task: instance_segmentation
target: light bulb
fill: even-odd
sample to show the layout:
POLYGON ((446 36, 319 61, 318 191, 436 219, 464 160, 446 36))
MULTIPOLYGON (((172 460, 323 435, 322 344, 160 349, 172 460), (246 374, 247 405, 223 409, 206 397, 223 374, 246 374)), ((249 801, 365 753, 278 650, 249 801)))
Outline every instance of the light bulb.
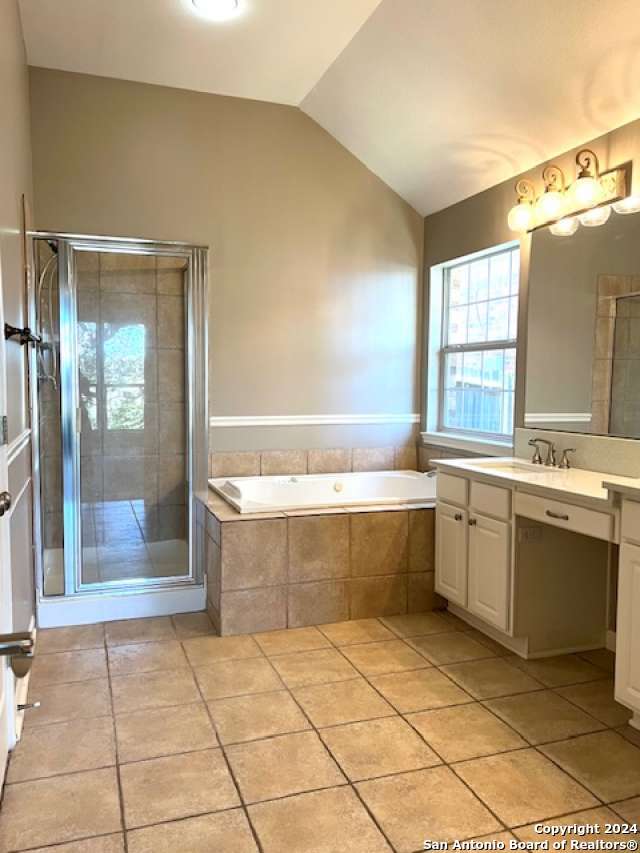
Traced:
POLYGON ((508 226, 512 231, 521 232, 525 232, 533 225, 534 213, 532 205, 527 202, 520 202, 511 209, 508 215, 508 226))
POLYGON ((556 190, 546 190, 539 199, 537 206, 539 219, 541 223, 557 219, 561 216, 565 205, 564 197, 562 193, 556 190))
POLYGON ((601 187, 598 179, 590 176, 579 177, 575 182, 573 189, 574 197, 579 207, 590 207, 598 203, 601 193, 601 187))
POLYGON ((613 203, 613 208, 616 213, 624 215, 627 214, 636 213, 640 211, 640 195, 631 195, 617 202, 613 203))
POLYGON ((579 220, 581 224, 587 227, 596 227, 605 224, 609 219, 611 212, 611 206, 607 205, 606 206, 595 208, 579 215, 579 220))
POLYGON ((548 226, 552 234, 556 236, 571 236, 576 233, 579 226, 579 222, 577 217, 566 217, 548 226))
POLYGON ((212 20, 223 21, 234 17, 239 13, 238 0, 192 0, 193 6, 198 14, 212 20))

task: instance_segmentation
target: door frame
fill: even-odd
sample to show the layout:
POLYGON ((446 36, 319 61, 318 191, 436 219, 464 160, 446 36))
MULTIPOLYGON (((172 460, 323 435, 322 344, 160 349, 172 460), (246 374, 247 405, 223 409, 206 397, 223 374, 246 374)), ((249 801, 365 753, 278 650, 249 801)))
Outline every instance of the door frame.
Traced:
MULTIPOLYGON (((15 696, 14 681, 7 657, 0 657, 0 790, 4 780, 9 752, 15 744, 15 696)), ((0 633, 13 631, 11 562, 10 543, 10 523, 11 509, 0 517, 0 633)), ((4 298, 2 266, 0 261, 0 350, 0 419, 8 417, 8 408, 4 327, 4 298)), ((0 491, 9 490, 8 474, 8 437, 4 421, 0 420, 0 491)))
MULTIPOLYGON (((203 571, 196 558, 195 495, 207 493, 208 449, 208 415, 207 394, 208 372, 207 288, 208 248, 180 242, 31 231, 34 264, 37 239, 57 240, 61 322, 60 327, 61 348, 66 351, 66 365, 60 372, 62 391, 62 438, 64 451, 63 496, 65 505, 77 508, 64 513, 64 596, 45 596, 42 553, 43 540, 40 507, 41 503, 39 463, 34 466, 35 492, 34 508, 36 536, 36 576, 38 625, 48 627, 138 616, 160 615, 204 609, 206 602, 203 571), (77 252, 107 252, 182 257, 187 261, 186 293, 188 389, 187 420, 187 476, 189 484, 188 509, 188 526, 190 533, 189 576, 184 578, 82 585, 80 574, 80 513, 77 509, 79 498, 79 452, 76 431, 76 414, 78 403, 77 376, 74 359, 76 326, 75 259, 77 252)), ((31 360, 34 459, 39 460, 40 442, 36 360, 31 360)))

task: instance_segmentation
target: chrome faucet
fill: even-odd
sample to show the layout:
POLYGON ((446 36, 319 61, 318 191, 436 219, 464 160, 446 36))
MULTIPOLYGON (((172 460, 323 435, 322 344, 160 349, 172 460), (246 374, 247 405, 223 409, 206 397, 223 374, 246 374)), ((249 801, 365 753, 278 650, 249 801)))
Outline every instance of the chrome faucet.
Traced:
POLYGON ((535 448, 534 454, 532 459, 532 463, 541 465, 543 464, 547 467, 556 467, 556 451, 553 442, 544 439, 538 438, 536 439, 530 439, 528 442, 529 445, 535 448), (546 459, 543 463, 540 451, 539 444, 543 444, 547 446, 547 454, 546 459))
POLYGON ((576 448, 568 448, 561 451, 561 460, 559 466, 560 469, 570 469, 571 465, 567 454, 576 452, 576 448))

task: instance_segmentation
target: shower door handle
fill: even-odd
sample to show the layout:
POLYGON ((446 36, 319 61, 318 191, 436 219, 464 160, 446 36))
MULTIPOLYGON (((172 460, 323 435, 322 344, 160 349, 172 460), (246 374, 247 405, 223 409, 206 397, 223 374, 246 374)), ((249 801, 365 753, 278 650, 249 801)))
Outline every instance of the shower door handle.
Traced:
POLYGON ((11 508, 12 500, 10 493, 6 491, 0 493, 0 517, 4 515, 11 508))

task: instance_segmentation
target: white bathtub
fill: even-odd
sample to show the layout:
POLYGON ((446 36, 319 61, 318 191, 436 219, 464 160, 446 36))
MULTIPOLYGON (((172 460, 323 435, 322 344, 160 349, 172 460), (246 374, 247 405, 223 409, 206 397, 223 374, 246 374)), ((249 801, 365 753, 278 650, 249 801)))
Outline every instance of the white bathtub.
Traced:
POLYGON ((241 513, 291 510, 310 508, 342 507, 372 505, 417 504, 435 504, 435 476, 413 471, 386 471, 376 472, 313 475, 218 478, 209 480, 210 487, 241 513))

